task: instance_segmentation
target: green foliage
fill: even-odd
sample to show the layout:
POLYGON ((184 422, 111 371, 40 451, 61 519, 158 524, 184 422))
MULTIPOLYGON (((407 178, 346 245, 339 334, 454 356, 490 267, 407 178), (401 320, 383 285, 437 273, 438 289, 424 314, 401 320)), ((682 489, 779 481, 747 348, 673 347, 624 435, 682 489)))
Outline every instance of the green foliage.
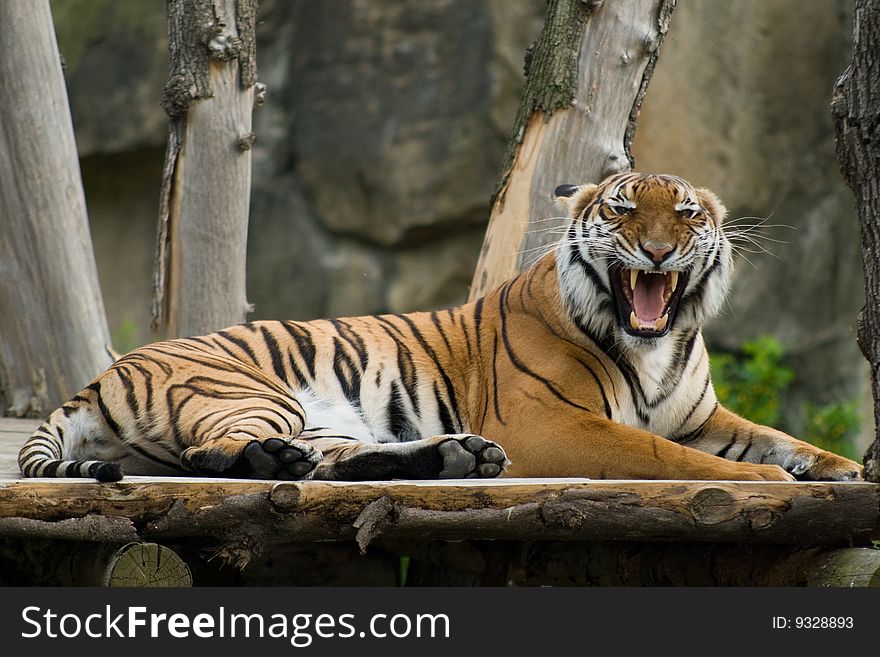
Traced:
POLYGON ((858 399, 845 402, 833 403, 819 407, 807 403, 805 410, 807 421, 801 435, 804 440, 828 450, 847 457, 854 460, 861 461, 861 456, 852 440, 853 436, 858 432, 861 422, 858 399))
POLYGON ((768 335, 744 343, 739 354, 721 353, 710 357, 714 389, 720 402, 734 412, 754 422, 778 428, 824 449, 855 459, 857 455, 853 439, 860 429, 861 421, 858 400, 835 402, 823 406, 805 405, 806 422, 803 430, 796 432, 785 426, 780 417, 781 404, 794 377, 793 372, 783 364, 784 349, 779 341, 768 335))
POLYGON ((720 354, 710 357, 714 388, 719 400, 729 409, 757 423, 773 426, 778 424, 781 397, 793 379, 793 372, 782 365, 783 348, 779 341, 769 336, 763 336, 742 345, 742 355, 720 354))
POLYGON ((124 354, 133 349, 139 345, 136 338, 137 328, 136 323, 130 319, 126 319, 117 327, 112 332, 111 337, 113 348, 120 354, 124 354))
POLYGON ((398 578, 399 586, 406 586, 410 561, 410 556, 401 556, 399 563, 399 573, 398 578))

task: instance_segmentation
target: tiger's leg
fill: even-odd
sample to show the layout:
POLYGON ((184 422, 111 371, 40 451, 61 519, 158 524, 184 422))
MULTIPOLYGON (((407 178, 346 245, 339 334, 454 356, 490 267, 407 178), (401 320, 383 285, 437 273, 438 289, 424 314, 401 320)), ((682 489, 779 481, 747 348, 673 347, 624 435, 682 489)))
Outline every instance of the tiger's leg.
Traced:
POLYGON ((366 443, 344 436, 337 436, 326 429, 306 431, 299 437, 321 451, 324 457, 309 478, 320 480, 362 481, 367 480, 414 479, 494 478, 502 473, 508 462, 504 451, 495 443, 473 434, 440 435, 414 441, 395 443, 366 443))
POLYGON ((266 479, 300 479, 312 471, 322 457, 321 453, 308 443, 297 439, 305 423, 305 413, 300 403, 272 380, 252 371, 237 376, 229 375, 225 381, 202 381, 192 377, 184 384, 170 387, 168 395, 178 414, 174 432, 189 444, 180 454, 180 462, 184 469, 198 474, 266 479))
POLYGON ((523 414, 516 419, 515 431, 502 424, 486 424, 481 430, 499 441, 513 462, 505 474, 512 477, 585 477, 601 479, 737 480, 794 481, 793 477, 777 465, 732 462, 674 442, 666 438, 586 412, 576 414, 552 413, 547 415, 523 414))
POLYGON ((732 461, 778 465, 800 480, 853 480, 862 478, 862 466, 853 461, 794 438, 778 430, 751 422, 722 407, 718 406, 703 426, 694 434, 675 441, 688 446, 732 461))

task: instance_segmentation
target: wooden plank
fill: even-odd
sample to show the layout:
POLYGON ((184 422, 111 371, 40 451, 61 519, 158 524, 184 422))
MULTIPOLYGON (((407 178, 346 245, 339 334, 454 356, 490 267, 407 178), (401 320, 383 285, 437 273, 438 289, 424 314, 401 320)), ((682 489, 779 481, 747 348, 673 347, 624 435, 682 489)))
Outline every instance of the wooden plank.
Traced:
POLYGON ((65 538, 76 538, 76 522, 91 523, 87 532, 105 531, 94 524, 99 520, 117 534, 124 525, 141 540, 163 541, 193 537, 213 537, 223 544, 220 555, 241 566, 259 546, 292 541, 357 540, 364 549, 376 536, 397 539, 437 539, 701 541, 819 545, 864 544, 877 530, 880 507, 880 486, 863 482, 831 483, 541 480, 381 482, 340 483, 133 477, 111 485, 84 481, 34 479, 0 483, 0 536, 51 538, 63 530, 65 538))
POLYGON ((0 418, 0 433, 19 433, 28 436, 45 420, 40 419, 18 418, 0 418))
POLYGON ((11 418, 0 418, 0 481, 20 478, 20 473, 17 462, 18 452, 25 441, 42 422, 43 420, 11 418))

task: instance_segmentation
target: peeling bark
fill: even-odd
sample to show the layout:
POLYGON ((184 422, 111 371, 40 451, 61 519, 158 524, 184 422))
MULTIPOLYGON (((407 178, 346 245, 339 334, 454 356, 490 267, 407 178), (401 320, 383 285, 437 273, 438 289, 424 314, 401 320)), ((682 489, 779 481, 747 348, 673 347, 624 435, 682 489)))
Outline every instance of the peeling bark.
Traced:
POLYGON ((880 0, 857 0, 854 19, 853 59, 836 83, 832 103, 832 113, 835 126, 837 153, 843 175, 855 196, 861 236, 865 282, 865 297, 867 301, 858 318, 858 344, 871 369, 871 384, 874 403, 875 439, 864 455, 865 475, 869 481, 880 482, 880 302, 880 186, 880 140, 876 131, 880 123, 880 90, 877 83, 877 72, 880 65, 880 0))
POLYGON ((565 222, 554 207, 553 191, 559 184, 597 182, 613 173, 628 170, 634 165, 630 149, 641 104, 675 5, 675 0, 638 0, 630 2, 584 2, 580 0, 550 0, 543 32, 526 57, 527 80, 493 200, 490 221, 470 291, 470 300, 478 298, 530 265, 557 240, 553 229, 565 222))
POLYGON ((154 331, 164 330, 166 337, 202 334, 243 322, 250 307, 246 299, 245 264, 250 192, 252 128, 252 109, 265 91, 256 89, 255 38, 256 0, 168 0, 170 71, 162 102, 170 118, 169 135, 161 189, 152 315, 154 331))

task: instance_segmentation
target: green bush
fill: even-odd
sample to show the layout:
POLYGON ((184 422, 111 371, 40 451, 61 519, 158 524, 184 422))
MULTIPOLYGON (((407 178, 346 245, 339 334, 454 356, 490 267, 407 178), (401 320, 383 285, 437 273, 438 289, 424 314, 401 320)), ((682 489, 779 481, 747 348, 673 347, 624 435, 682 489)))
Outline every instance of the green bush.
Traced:
MULTIPOLYGON (((754 422, 795 434, 791 427, 786 427, 780 416, 781 404, 794 377, 793 372, 783 364, 784 348, 778 340, 768 335, 743 343, 740 354, 720 353, 710 357, 714 389, 719 401, 730 410, 754 422)), ((860 429, 859 403, 856 399, 819 406, 809 404, 805 405, 806 422, 798 437, 820 447, 851 458, 857 457, 853 439, 860 429)))
POLYGON ((861 457, 853 441, 854 436, 858 433, 861 423, 858 400, 834 403, 819 407, 811 404, 806 404, 805 411, 808 420, 801 434, 802 439, 828 450, 861 462, 861 457))

